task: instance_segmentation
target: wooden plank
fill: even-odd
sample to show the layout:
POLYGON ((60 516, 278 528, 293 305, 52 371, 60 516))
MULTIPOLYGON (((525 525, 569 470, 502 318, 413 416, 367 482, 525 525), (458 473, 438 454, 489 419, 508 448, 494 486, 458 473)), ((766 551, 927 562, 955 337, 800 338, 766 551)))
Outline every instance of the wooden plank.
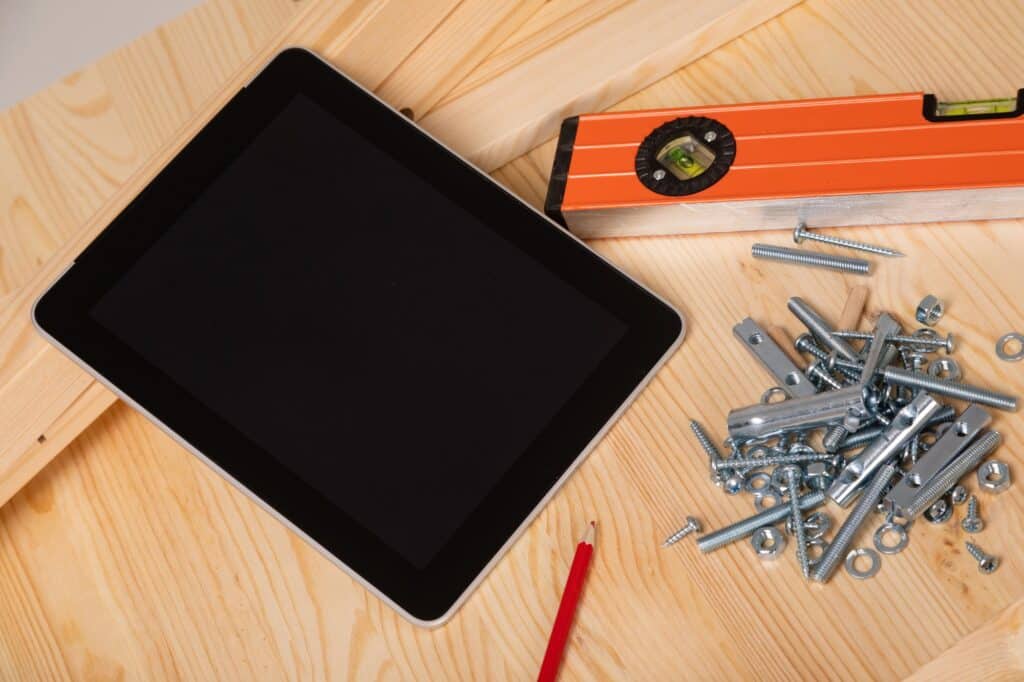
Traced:
MULTIPOLYGON (((13 305, 0 316, 0 388, 17 373, 35 373, 55 362, 48 356, 56 352, 28 329, 28 308, 49 280, 110 220, 145 183, 255 71, 286 45, 308 45, 349 73, 367 75, 396 106, 412 105, 426 111, 533 13, 540 3, 499 3, 464 0, 458 4, 435 1, 418 7, 416 18, 435 27, 426 37, 421 23, 405 21, 407 5, 397 0, 351 0, 341 3, 311 2, 289 27, 250 59, 171 139, 171 143, 142 164, 126 136, 117 134, 123 127, 122 115, 111 106, 113 91, 134 93, 143 82, 189 82, 209 59, 190 50, 165 48, 166 38, 134 46, 118 61, 110 86, 99 71, 86 70, 87 78, 76 78, 27 106, 41 107, 29 128, 46 125, 46 156, 61 160, 48 181, 74 187, 75 199, 56 202, 70 223, 93 216, 17 296, 13 305), (98 177, 91 176, 91 152, 105 163, 98 177), (111 149, 87 143, 94 136, 114 141, 111 149), (86 117, 59 115, 84 108, 93 114, 86 117), (384 78, 382 64, 391 63, 395 69, 384 78), (81 104, 63 106, 64 99, 81 104), (97 211, 103 198, 113 196, 97 211)), ((739 0, 703 4, 684 40, 673 33, 660 32, 647 36, 639 52, 634 48, 586 70, 586 88, 596 87, 603 72, 611 84, 608 91, 618 97, 650 81, 651 72, 664 73, 702 52, 693 46, 698 39, 704 51, 768 15, 794 0, 780 0, 758 6, 739 0), (625 69, 626 57, 639 59, 644 68, 625 69), (657 57, 657 69, 644 61, 657 57)), ((544 121, 536 120, 538 105, 518 96, 515 107, 504 105, 490 114, 502 116, 498 126, 485 119, 461 123, 502 137, 510 114, 521 109, 523 120, 512 127, 535 131, 502 152, 525 151, 568 106, 583 106, 572 87, 561 91, 550 82, 542 105, 553 107, 544 121)), ((134 113, 135 145, 145 148, 164 136, 170 125, 184 120, 184 113, 211 84, 207 81, 197 90, 182 84, 180 96, 158 97, 157 115, 134 113)), ((33 442, 23 434, 12 440, 0 433, 0 480, 26 481, 44 461, 40 449, 28 458, 23 448, 33 442)), ((593 24, 538 52, 514 70, 522 79, 529 70, 550 79, 553 57, 566 41, 605 39, 615 26, 602 23, 598 32, 593 24)), ((35 414, 26 423, 43 433, 50 429, 45 419, 60 414, 79 398, 68 386, 84 389, 90 384, 70 375, 78 371, 68 365, 68 376, 53 377, 63 404, 48 403, 50 412, 35 414)), ((11 400, 0 405, 0 415, 31 415, 34 398, 10 391, 11 400)), ((110 404, 101 392, 93 403, 77 402, 78 424, 91 410, 97 415, 110 404)), ((435 132, 462 108, 427 115, 435 132)), ((617 17, 619 22, 640 19, 637 10, 617 17)), ((222 21, 211 23, 214 36, 227 15, 218 14, 222 21)), ((645 0, 635 0, 638 9, 646 9, 645 0)), ((456 150, 466 149, 462 142, 454 141, 456 150)))
MULTIPOLYGON (((74 442, 67 452, 0 510, 0 667, 14 679, 116 677, 132 679, 526 679, 535 675, 572 553, 586 517, 598 517, 602 535, 562 674, 565 679, 898 679, 910 674, 1020 600, 1024 565, 1013 551, 1024 541, 1024 504, 1016 488, 996 498, 982 497, 985 547, 1005 557, 999 572, 982 577, 964 552, 957 525, 915 525, 907 551, 885 560, 876 579, 858 584, 842 574, 821 589, 801 583, 790 556, 768 566, 741 544, 704 557, 688 542, 664 551, 657 544, 687 514, 697 513, 710 528, 751 513, 749 497, 726 497, 707 482, 706 463, 685 427, 690 418, 700 419, 720 438, 727 409, 756 399, 765 387, 762 374, 731 337, 731 325, 746 315, 799 332, 785 310, 786 297, 801 294, 828 316, 837 316, 857 279, 749 261, 752 235, 597 241, 597 249, 681 307, 691 323, 687 342, 447 627, 430 632, 412 628, 131 410, 117 405, 74 442)), ((988 96, 1011 90, 1024 68, 1024 50, 1012 37, 1024 27, 1024 9, 1012 2, 954 3, 839 2, 810 0, 620 104, 624 108, 923 88, 950 97, 988 96), (983 44, 987 50, 961 52, 948 46, 983 44)), ((1021 393, 1024 381, 1016 367, 996 360, 991 347, 1002 332, 1024 328, 1024 309, 1016 295, 1024 282, 1016 264, 1024 250, 1021 222, 850 230, 853 238, 891 242, 909 257, 882 262, 871 280, 871 308, 893 310, 909 326, 920 295, 934 292, 950 305, 939 330, 956 333, 965 342, 956 355, 971 381, 1021 393)), ((548 143, 496 172, 501 181, 535 203, 542 198, 553 145, 548 143)), ((981 673, 1017 679, 1014 659, 974 639, 981 673)), ((998 455, 1020 470, 1022 426, 1016 416, 999 414, 996 423, 1008 443, 998 455)), ((920 678, 949 677, 958 665, 975 665, 966 647, 958 661, 924 669, 920 678)))
POLYGON ((660 0, 637 0, 614 10, 560 39, 553 47, 524 55, 523 59, 477 87, 433 111, 421 120, 422 125, 486 170, 492 170, 553 136, 563 118, 579 113, 603 109, 651 83, 795 4, 788 0, 753 3, 746 0, 723 0, 690 4, 682 16, 678 5, 660 0))

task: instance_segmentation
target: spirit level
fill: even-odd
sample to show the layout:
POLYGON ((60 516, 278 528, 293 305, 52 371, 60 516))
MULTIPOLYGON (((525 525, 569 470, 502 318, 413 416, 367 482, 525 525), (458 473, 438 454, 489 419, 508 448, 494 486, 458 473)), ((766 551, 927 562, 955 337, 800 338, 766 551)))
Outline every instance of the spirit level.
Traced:
POLYGON ((545 208, 548 214, 583 238, 781 228, 791 229, 800 222, 813 226, 833 226, 1024 217, 1024 88, 1013 98, 940 104, 933 95, 913 93, 581 115, 562 122, 545 208))

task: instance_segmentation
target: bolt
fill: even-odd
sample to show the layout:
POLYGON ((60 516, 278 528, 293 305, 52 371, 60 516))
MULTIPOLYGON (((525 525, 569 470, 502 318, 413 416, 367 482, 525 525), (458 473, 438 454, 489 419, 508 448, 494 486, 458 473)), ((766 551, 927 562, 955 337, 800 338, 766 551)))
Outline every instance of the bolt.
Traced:
POLYGON ((843 424, 836 424, 828 428, 823 438, 822 444, 824 449, 827 453, 836 453, 849 433, 849 432, 843 424))
POLYGON ((904 386, 914 389, 920 389, 928 392, 1013 412, 1017 411, 1017 398, 985 389, 954 381, 929 376, 925 374, 909 371, 895 367, 886 367, 881 374, 886 382, 899 386, 904 386))
POLYGON ((903 257, 903 254, 895 250, 852 240, 819 234, 808 229, 805 224, 799 223, 794 230, 793 235, 794 242, 799 244, 805 239, 816 241, 832 245, 889 257, 903 257))
POLYGON ((688 535, 694 532, 701 532, 702 528, 700 521, 692 516, 686 516, 687 524, 666 538, 662 545, 664 547, 668 547, 676 543, 688 535))
POLYGON ((926 509, 953 487, 970 470, 976 466, 978 462, 992 452, 1001 443, 1001 434, 996 431, 990 431, 979 436, 977 440, 960 454, 937 475, 928 483, 918 491, 913 501, 907 508, 902 510, 902 516, 909 519, 913 519, 926 509))
POLYGON ((791 297, 787 304, 788 309, 804 324, 811 333, 830 349, 834 350, 846 360, 853 362, 858 361, 858 355, 846 341, 832 334, 832 328, 804 300, 798 297, 791 297))
MULTIPOLYGON (((952 353, 956 346, 953 334, 949 333, 945 339, 939 338, 918 337, 905 335, 894 335, 886 337, 887 341, 900 344, 913 345, 938 349, 942 349, 948 354, 952 353)), ((874 334, 853 330, 838 330, 833 332, 834 336, 842 339, 871 341, 874 334)))
POLYGON ((804 250, 765 244, 754 244, 750 254, 755 258, 828 269, 851 274, 870 275, 871 264, 866 260, 813 252, 804 250))
MULTIPOLYGON (((731 543, 750 536, 753 532, 759 528, 777 523, 790 515, 790 508, 786 505, 777 505, 752 516, 698 538, 697 543, 699 550, 703 553, 708 553, 731 543)), ((824 503, 825 493, 820 490, 806 494, 798 499, 801 510, 806 511, 817 507, 824 503)))
POLYGON ((880 468, 858 501, 837 532, 834 539, 816 565, 811 578, 818 582, 827 582, 844 559, 847 551, 857 532, 881 498, 896 470, 896 466, 890 463, 880 468))
POLYGON ((715 461, 714 466, 716 470, 733 469, 748 469, 757 467, 802 464, 812 462, 834 462, 835 455, 827 453, 820 453, 812 451, 803 453, 791 454, 768 455, 760 457, 732 458, 715 461))
POLYGON ((988 555, 978 546, 970 542, 966 542, 967 551, 978 561, 979 571, 985 574, 993 573, 1000 566, 1000 559, 994 556, 988 555))
POLYGON ((974 534, 981 532, 984 527, 984 522, 980 517, 978 511, 978 500, 976 496, 971 494, 968 501, 967 513, 961 524, 962 529, 967 533, 974 534))
POLYGON ((806 543, 806 537, 803 518, 800 509, 798 493, 802 477, 802 471, 798 465, 787 465, 782 470, 782 474, 787 483, 789 494, 790 518, 793 529, 793 533, 796 545, 796 554, 801 571, 805 578, 809 577, 810 569, 806 543))

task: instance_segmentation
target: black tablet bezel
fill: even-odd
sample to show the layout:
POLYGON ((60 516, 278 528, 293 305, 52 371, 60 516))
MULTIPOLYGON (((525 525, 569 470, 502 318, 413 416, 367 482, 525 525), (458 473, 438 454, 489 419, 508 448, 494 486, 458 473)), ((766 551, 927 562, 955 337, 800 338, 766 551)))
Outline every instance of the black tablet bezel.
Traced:
POLYGON ((33 315, 38 329, 97 376, 306 536, 418 623, 435 624, 446 619, 477 580, 680 339, 684 328, 678 313, 568 234, 312 53, 295 47, 281 53, 225 106, 75 260, 74 265, 37 301, 33 315), (295 95, 302 93, 395 157, 507 239, 626 323, 628 332, 428 566, 418 570, 202 404, 97 323, 88 313, 99 299, 295 95))

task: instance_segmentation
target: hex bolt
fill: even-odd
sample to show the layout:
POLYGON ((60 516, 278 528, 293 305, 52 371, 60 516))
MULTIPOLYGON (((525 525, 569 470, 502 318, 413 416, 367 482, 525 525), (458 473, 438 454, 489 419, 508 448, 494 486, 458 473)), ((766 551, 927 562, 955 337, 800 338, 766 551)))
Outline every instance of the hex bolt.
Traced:
MULTIPOLYGON (((789 516, 791 512, 790 507, 786 505, 776 505, 754 515, 702 536, 697 539, 698 549, 703 553, 708 553, 732 543, 750 536, 759 528, 777 523, 789 516)), ((799 505, 801 510, 806 511, 820 506, 825 501, 825 493, 821 491, 815 491, 799 497, 799 505)))
POLYGON ((840 256, 766 244, 753 244, 751 254, 754 258, 827 269, 850 274, 865 275, 870 275, 871 263, 862 259, 840 256))
POLYGON ((984 522, 980 517, 978 511, 978 500, 976 496, 971 494, 968 501, 967 513, 961 524, 962 529, 967 533, 974 534, 981 532, 984 527, 984 522))
POLYGON ((771 455, 760 457, 734 458, 718 460, 713 465, 716 470, 735 469, 749 469, 757 467, 786 465, 803 464, 813 462, 835 462, 836 456, 828 453, 806 452, 807 453, 771 455))
POLYGON ((853 362, 858 361, 858 355, 846 341, 834 335, 832 329, 816 311, 811 308, 801 297, 793 297, 787 302, 787 306, 791 313, 799 319, 812 334, 830 349, 835 351, 846 360, 853 362))
POLYGON ((664 547, 668 547, 676 543, 688 535, 694 532, 701 532, 702 528, 700 521, 691 515, 686 517, 687 522, 684 526, 666 538, 662 545, 664 547))
POLYGON ((802 471, 798 465, 787 465, 782 470, 782 475, 787 482, 791 520, 796 547, 796 554, 801 571, 805 578, 809 577, 810 571, 809 560, 807 552, 806 536, 803 517, 801 513, 798 493, 802 477, 802 471))
POLYGON ((846 554, 856 534, 878 503, 890 482, 896 470, 895 465, 890 463, 881 467, 837 532, 834 539, 818 561, 810 577, 817 582, 827 582, 841 563, 845 560, 846 554))
POLYGON ((853 240, 824 235, 809 230, 805 224, 799 223, 794 230, 793 235, 794 242, 798 244, 806 239, 841 247, 888 257, 904 257, 902 253, 889 248, 877 246, 853 240))
POLYGON ((928 392, 1013 412, 1018 411, 1017 398, 986 389, 954 381, 929 376, 921 373, 909 371, 895 367, 886 367, 882 373, 884 380, 889 383, 900 386, 923 390, 928 392))
MULTIPOLYGON (((955 340, 953 334, 949 333, 945 339, 939 338, 918 337, 905 335, 893 335, 886 338, 887 341, 899 344, 914 345, 944 350, 948 355, 955 350, 955 340)), ((834 337, 841 339, 871 341, 873 337, 872 333, 853 330, 838 330, 833 332, 834 337)))
POLYGON ((984 574, 989 574, 994 572, 1000 566, 1000 559, 994 556, 986 554, 980 547, 973 543, 968 541, 966 544, 966 549, 978 562, 979 571, 984 574))
POLYGON ((990 431, 979 436, 977 440, 962 452, 936 476, 918 491, 913 501, 907 508, 902 510, 902 515, 909 519, 913 519, 930 506, 948 491, 955 486, 960 479, 1001 443, 1001 434, 996 431, 990 431))

